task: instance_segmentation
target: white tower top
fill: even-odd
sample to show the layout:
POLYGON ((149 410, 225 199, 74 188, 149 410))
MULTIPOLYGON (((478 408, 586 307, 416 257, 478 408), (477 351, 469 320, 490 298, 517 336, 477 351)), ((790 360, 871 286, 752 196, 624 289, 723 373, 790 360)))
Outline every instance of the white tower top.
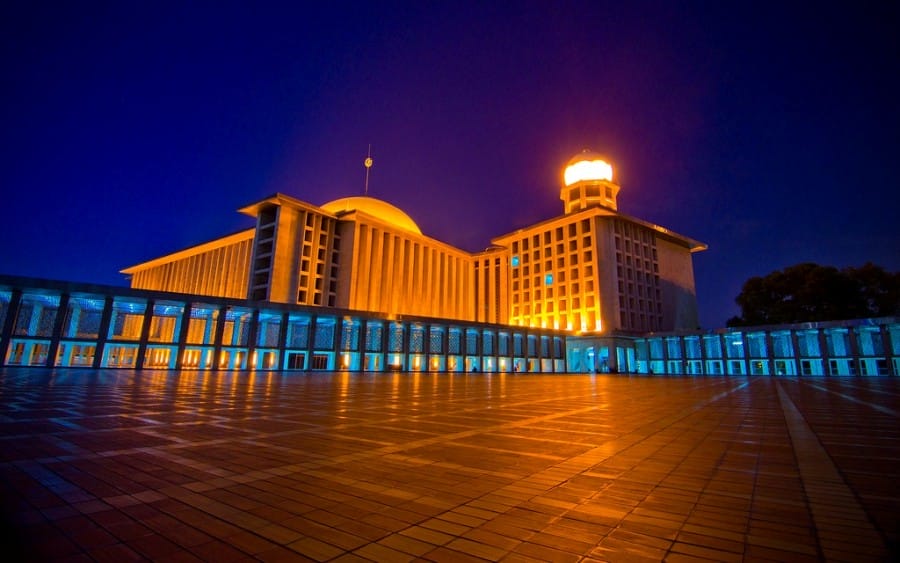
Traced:
POLYGON ((600 155, 586 150, 571 159, 567 165, 564 172, 564 182, 567 187, 581 181, 597 181, 601 180, 612 181, 613 177, 612 166, 600 155))
POLYGON ((617 207, 616 199, 620 187, 613 182, 613 172, 612 167, 607 158, 597 153, 586 149, 568 161, 563 174, 563 187, 560 193, 560 198, 564 203, 565 213, 570 213, 590 207, 604 207, 616 211, 617 207))

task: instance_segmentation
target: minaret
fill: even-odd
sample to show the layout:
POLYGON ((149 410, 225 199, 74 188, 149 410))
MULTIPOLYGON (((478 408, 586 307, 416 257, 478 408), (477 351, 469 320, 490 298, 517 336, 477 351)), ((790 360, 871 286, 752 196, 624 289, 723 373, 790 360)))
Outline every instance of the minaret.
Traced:
POLYGON ((589 150, 585 149, 568 162, 564 171, 563 184, 560 194, 560 198, 564 203, 564 213, 568 214, 592 207, 601 207, 616 211, 618 206, 616 200, 620 187, 612 181, 613 175, 611 166, 606 158, 589 150))

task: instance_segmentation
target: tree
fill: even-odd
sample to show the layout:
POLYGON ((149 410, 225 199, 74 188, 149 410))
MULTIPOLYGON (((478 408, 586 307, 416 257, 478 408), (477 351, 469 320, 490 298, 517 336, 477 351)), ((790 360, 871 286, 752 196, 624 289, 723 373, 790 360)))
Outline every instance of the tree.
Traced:
POLYGON ((810 263, 801 263, 781 270, 777 270, 763 277, 753 277, 747 280, 736 300, 741 309, 741 316, 728 319, 727 326, 743 326, 839 320, 900 315, 900 272, 891 273, 872 263, 867 263, 857 269, 852 267, 842 269, 810 263))

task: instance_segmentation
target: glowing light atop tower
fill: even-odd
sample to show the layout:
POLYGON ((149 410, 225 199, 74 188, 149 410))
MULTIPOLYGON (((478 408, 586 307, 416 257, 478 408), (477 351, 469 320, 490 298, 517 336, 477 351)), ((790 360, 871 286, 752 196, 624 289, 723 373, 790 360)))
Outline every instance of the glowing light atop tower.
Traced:
POLYGON ((564 181, 566 186, 570 186, 578 182, 585 181, 612 181, 613 174, 611 165, 603 160, 580 160, 567 166, 564 172, 564 181))

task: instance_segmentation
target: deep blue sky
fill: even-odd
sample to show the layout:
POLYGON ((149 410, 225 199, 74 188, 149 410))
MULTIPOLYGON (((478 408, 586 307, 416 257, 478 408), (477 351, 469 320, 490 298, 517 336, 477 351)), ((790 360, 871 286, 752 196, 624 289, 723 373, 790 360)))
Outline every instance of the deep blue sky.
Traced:
POLYGON ((619 210, 708 243, 710 250, 693 256, 703 328, 717 328, 738 311, 733 301, 745 279, 806 260, 843 267, 871 261, 900 270, 897 188, 900 175, 900 20, 897 3, 790 4, 542 2, 352 3, 327 8, 304 2, 22 2, 0 6, 0 181, 3 203, 0 224, 0 273, 125 285, 119 269, 253 224, 235 209, 277 191, 317 204, 363 192, 365 150, 370 142, 375 160, 368 193, 405 209, 428 235, 473 251, 487 246, 491 238, 560 213, 561 167, 585 146, 610 156, 620 185, 619 210))

